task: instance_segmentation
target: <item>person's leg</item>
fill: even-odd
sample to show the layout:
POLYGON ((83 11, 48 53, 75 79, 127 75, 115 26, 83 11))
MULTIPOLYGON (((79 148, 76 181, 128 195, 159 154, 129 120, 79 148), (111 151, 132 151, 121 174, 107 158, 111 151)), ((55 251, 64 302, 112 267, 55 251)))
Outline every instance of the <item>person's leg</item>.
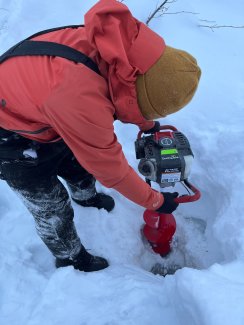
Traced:
POLYGON ((63 259, 66 258, 73 258, 78 254, 81 248, 81 243, 76 231, 73 220, 74 214, 67 191, 59 180, 53 176, 50 178, 44 178, 37 180, 24 180, 16 182, 17 181, 7 181, 9 185, 21 199, 34 218, 37 232, 40 237, 55 257, 63 259))
POLYGON ((49 249, 56 258, 56 267, 71 265, 80 270, 85 271, 94 271, 102 269, 108 266, 107 260, 99 257, 95 257, 87 252, 81 243, 76 231, 73 219, 74 215, 68 194, 65 188, 55 175, 45 175, 43 167, 37 166, 32 166, 25 162, 9 161, 5 161, 2 170, 4 178, 12 189, 16 192, 35 219, 36 228, 39 235, 49 249))
POLYGON ((103 208, 110 212, 114 207, 114 200, 108 195, 101 193, 97 193, 95 186, 95 178, 82 167, 78 162, 70 150, 70 154, 65 157, 60 164, 58 168, 58 175, 63 178, 66 182, 71 194, 73 201, 80 205, 84 207, 95 207, 99 209, 103 208))
POLYGON ((77 161, 73 155, 71 151, 69 151, 69 154, 65 156, 65 157, 60 163, 58 167, 57 174, 65 180, 70 191, 72 199, 78 201, 82 201, 89 200, 97 194, 95 186, 96 181, 94 177, 85 170, 77 161))

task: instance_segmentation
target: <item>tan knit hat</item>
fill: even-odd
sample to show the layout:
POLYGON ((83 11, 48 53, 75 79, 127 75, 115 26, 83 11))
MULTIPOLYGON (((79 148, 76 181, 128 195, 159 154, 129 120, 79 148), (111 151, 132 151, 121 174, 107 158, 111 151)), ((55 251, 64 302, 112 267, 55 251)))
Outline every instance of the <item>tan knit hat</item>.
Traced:
POLYGON ((173 47, 166 46, 164 53, 154 65, 144 74, 137 77, 136 83, 138 103, 142 114, 146 119, 151 120, 166 116, 179 110, 187 104, 192 98, 197 88, 199 80, 201 75, 201 71, 197 64, 197 61, 191 55, 184 51, 172 48, 173 47))

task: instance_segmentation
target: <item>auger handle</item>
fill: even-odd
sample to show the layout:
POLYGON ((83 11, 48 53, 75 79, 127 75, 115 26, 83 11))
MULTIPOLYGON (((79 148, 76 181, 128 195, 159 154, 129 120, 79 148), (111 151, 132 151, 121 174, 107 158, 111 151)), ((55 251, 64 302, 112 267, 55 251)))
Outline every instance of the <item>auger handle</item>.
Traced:
MULTIPOLYGON (((160 125, 160 130, 168 130, 177 131, 179 130, 175 127, 170 125, 162 125, 161 127, 160 125)), ((144 132, 145 131, 139 131, 138 134, 137 139, 141 139, 141 137, 144 132)))
POLYGON ((183 195, 174 199, 175 202, 180 204, 182 203, 186 203, 193 202, 199 200, 201 196, 201 192, 187 180, 184 180, 184 184, 195 194, 191 195, 183 195))
POLYGON ((160 130, 168 130, 177 131, 179 130, 175 127, 171 125, 162 125, 161 127, 160 125, 160 130))

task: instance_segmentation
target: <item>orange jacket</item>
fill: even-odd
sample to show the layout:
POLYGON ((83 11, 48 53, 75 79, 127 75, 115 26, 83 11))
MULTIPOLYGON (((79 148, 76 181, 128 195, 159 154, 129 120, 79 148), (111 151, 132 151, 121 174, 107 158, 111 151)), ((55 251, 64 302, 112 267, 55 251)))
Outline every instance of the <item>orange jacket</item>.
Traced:
POLYGON ((165 47, 163 39, 133 17, 126 6, 114 0, 100 0, 85 16, 85 28, 72 29, 68 28, 36 37, 37 40, 46 40, 67 45, 83 52, 96 62, 102 75, 98 75, 84 65, 75 63, 59 57, 37 56, 16 57, 8 60, 0 65, 0 127, 10 130, 14 130, 24 136, 39 141, 54 141, 61 137, 71 149, 81 165, 105 186, 114 188, 127 198, 144 207, 155 210, 163 203, 163 196, 149 187, 128 164, 113 129, 114 113, 121 122, 137 124, 143 131, 153 127, 154 122, 145 120, 141 114, 137 103, 135 81, 137 75, 146 72, 157 60, 162 54, 165 47))

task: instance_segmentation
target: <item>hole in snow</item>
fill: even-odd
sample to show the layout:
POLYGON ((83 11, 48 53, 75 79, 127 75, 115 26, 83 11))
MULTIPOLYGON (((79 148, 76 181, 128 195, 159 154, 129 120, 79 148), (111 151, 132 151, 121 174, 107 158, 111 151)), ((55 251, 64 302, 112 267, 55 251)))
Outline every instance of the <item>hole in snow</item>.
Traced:
POLYGON ((196 180, 196 184, 202 185, 201 191, 202 195, 200 200, 194 203, 181 204, 176 213, 174 213, 177 225, 176 232, 173 238, 172 245, 172 251, 168 256, 163 258, 153 252, 150 246, 144 238, 144 243, 147 248, 145 252, 141 254, 141 264, 144 269, 150 270, 154 273, 163 275, 167 273, 172 274, 178 269, 185 267, 200 269, 208 268, 213 264, 217 262, 223 262, 225 258, 218 240, 215 236, 213 228, 216 219, 221 217, 221 213, 229 203, 229 199, 227 189, 218 184, 216 184, 209 180, 205 179, 201 181, 196 180))

